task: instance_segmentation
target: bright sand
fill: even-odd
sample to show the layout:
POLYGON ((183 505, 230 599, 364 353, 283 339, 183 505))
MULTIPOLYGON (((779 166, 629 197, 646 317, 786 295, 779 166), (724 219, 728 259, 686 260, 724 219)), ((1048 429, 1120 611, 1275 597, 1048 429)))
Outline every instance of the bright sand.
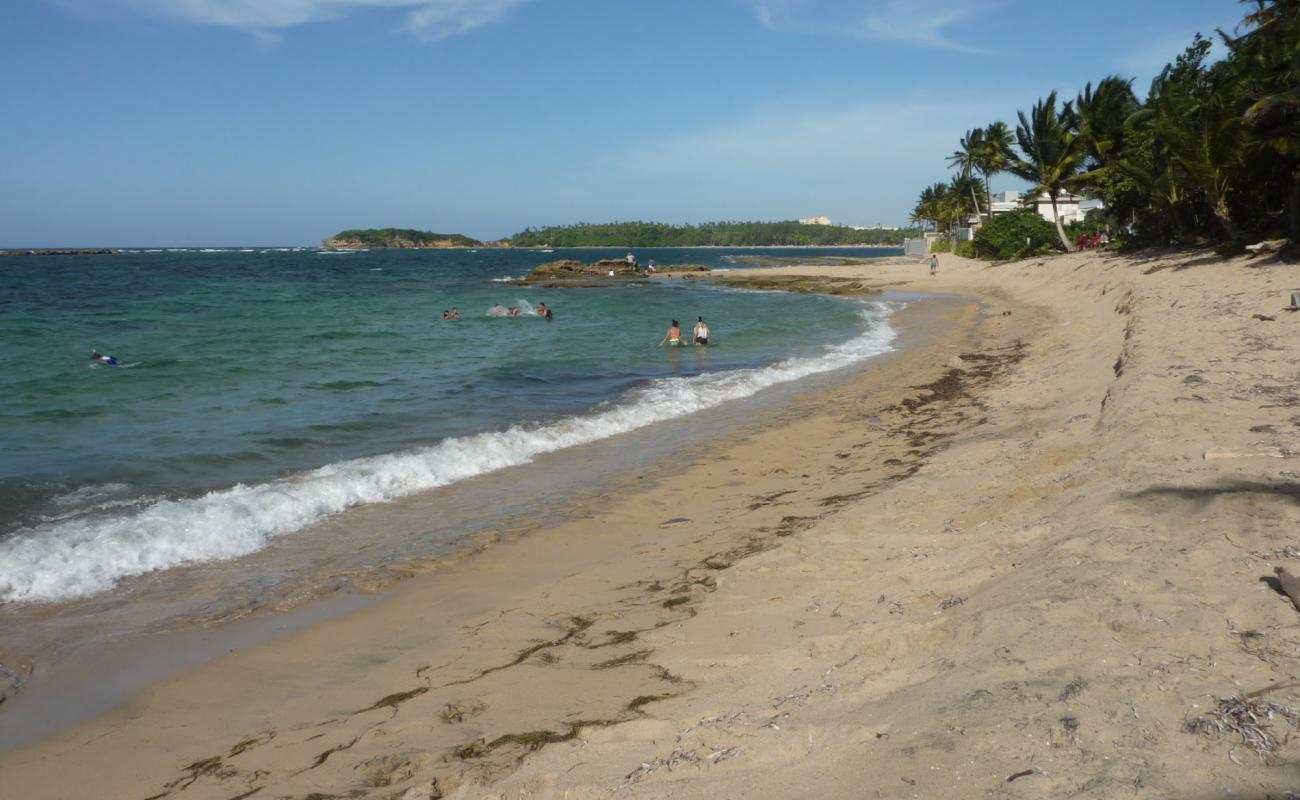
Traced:
MULTIPOLYGON (((1279 310, 1300 284, 1296 267, 1191 253, 1132 257, 1087 253, 992 267, 943 255, 937 278, 922 261, 898 259, 875 266, 783 270, 859 277, 874 285, 981 297, 918 302, 894 317, 906 347, 838 386, 757 415, 737 432, 702 444, 688 461, 626 476, 625 488, 590 503, 575 520, 440 564, 368 608, 234 654, 153 686, 122 708, 29 748, 0 754, 0 797, 7 798, 608 797, 1257 797, 1293 786, 1297 741, 1283 744, 1267 763, 1236 734, 1188 733, 1185 725, 1233 694, 1289 706, 1300 704, 1297 610, 1264 581, 1300 544, 1300 315, 1279 310)), ((1275 713, 1270 733, 1283 741, 1292 724, 1275 713)))

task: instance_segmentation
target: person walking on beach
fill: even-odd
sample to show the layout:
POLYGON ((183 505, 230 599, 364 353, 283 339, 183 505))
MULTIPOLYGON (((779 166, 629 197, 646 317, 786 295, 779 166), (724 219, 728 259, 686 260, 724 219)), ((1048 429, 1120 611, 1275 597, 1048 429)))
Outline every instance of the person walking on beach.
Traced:
POLYGON ((701 316, 694 327, 693 332, 694 345, 701 346, 708 346, 710 335, 710 329, 701 316))
POLYGON ((666 343, 673 347, 682 345, 680 323, 674 319, 671 324, 661 342, 656 346, 661 347, 666 343))
POLYGON ((933 276, 937 274, 938 262, 937 255, 932 255, 930 262, 930 275, 933 276))

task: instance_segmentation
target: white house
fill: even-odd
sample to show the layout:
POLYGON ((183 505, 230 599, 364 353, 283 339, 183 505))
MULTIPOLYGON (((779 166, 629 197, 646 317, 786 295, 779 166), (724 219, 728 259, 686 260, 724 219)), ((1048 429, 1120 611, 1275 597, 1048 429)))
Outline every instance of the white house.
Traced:
POLYGON ((992 197, 990 210, 992 215, 996 215, 1010 212, 1020 208, 1020 193, 1016 191, 1005 191, 1003 192, 993 193, 992 197))
POLYGON ((823 225, 828 226, 832 225, 832 221, 828 216, 822 215, 814 216, 801 218, 798 220, 801 225, 823 225))
MULTIPOLYGON (((1103 208, 1104 204, 1099 200, 1066 193, 1059 196, 1057 200, 1057 211, 1064 225, 1083 220, 1089 211, 1103 208)), ((994 194, 990 212, 994 215, 1010 212, 1024 206, 1020 192, 1008 191, 994 194)), ((1051 200, 1047 193, 1042 193, 1033 202, 1034 207, 1045 221, 1055 223, 1051 200)))

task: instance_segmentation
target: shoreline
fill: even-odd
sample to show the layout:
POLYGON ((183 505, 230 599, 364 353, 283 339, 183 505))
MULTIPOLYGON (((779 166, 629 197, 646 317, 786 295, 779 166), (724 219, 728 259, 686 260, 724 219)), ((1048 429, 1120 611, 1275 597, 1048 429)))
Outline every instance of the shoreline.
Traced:
MULTIPOLYGON (((457 564, 461 562, 472 562, 485 551, 492 550, 506 551, 519 545, 519 539, 502 543, 490 542, 482 544, 477 548, 471 548, 471 552, 444 559, 441 563, 431 567, 434 572, 433 576, 417 578, 409 583, 420 581, 435 582, 439 581, 443 572, 457 569, 457 564)), ((647 488, 642 479, 646 477, 644 473, 665 469, 665 465, 659 464, 654 470, 640 470, 643 474, 635 478, 629 479, 623 489, 615 493, 615 496, 629 496, 640 497, 642 504, 648 501, 655 502, 649 494, 651 490, 647 488)), ((739 436, 741 440, 753 434, 751 425, 743 425, 739 431, 728 434, 722 434, 721 439, 728 441, 734 440, 739 436)), ((865 372, 869 374, 876 370, 875 363, 883 359, 892 360, 900 358, 900 353, 889 353, 872 359, 866 362, 865 372)), ((769 408, 759 413, 762 417, 781 416, 788 414, 788 410, 783 406, 775 408, 769 408)), ((164 684, 174 681, 185 681, 193 672, 203 672, 214 665, 199 667, 176 677, 167 679, 164 684)), ((284 639, 272 639, 268 644, 258 645, 253 650, 269 648, 276 648, 284 639)), ((912 305, 897 314, 904 317, 917 315, 919 310, 912 305)), ((25 752, 21 750, 0 752, 0 762, 7 757, 25 752)), ((406 585, 400 585, 390 590, 390 593, 399 595, 407 591, 406 585)), ((551 536, 557 535, 552 532, 544 531, 536 531, 529 535, 534 537, 542 535, 551 536)), ((319 623, 319 627, 326 627, 341 623, 338 619, 319 623)), ((56 741, 71 733, 75 733, 76 729, 55 735, 52 741, 56 741)), ((393 602, 393 597, 386 597, 378 602, 382 605, 393 602)), ((125 708, 107 713, 110 718, 125 711, 125 708)), ((94 726, 103 720, 98 720, 83 724, 79 727, 94 726)), ((847 379, 850 381, 862 380, 861 373, 847 379)), ((824 388, 815 391, 819 394, 837 390, 824 388)), ((915 338, 920 334, 914 331, 906 335, 915 338)), ((289 638, 304 635, 310 635, 310 628, 306 634, 292 634, 289 638)), ((35 749, 40 750, 46 743, 37 743, 35 749)), ((580 520, 575 523, 568 523, 568 525, 578 524, 580 527, 585 524, 580 520)), ((665 479, 651 476, 650 482, 665 479)), ((912 347, 903 347, 903 352, 911 352, 912 347)), ((36 713, 40 710, 34 707, 27 713, 36 713)), ((589 498, 585 501, 592 504, 597 498, 589 498)), ((795 403, 808 402, 796 398, 795 403)), ((128 707, 139 701, 133 701, 126 706, 128 707)), ((672 515, 664 512, 665 518, 672 515)), ((591 512, 584 512, 580 510, 579 515, 591 512)), ((862 371, 862 366, 855 369, 862 371)), ((779 525, 780 519, 774 521, 779 525)), ((242 652, 234 657, 239 658, 242 652)), ((927 314, 930 312, 926 311, 920 313, 927 314)), ((146 691, 146 696, 152 692, 146 691)), ((36 699, 34 694, 30 699, 36 699)), ((561 528, 567 527, 562 524, 561 528)))
POLYGON ((1262 581, 1294 552, 1300 521, 1300 378, 1293 363, 1300 336, 1291 318, 1276 313, 1294 276, 1275 264, 1178 251, 1125 256, 1093 251, 992 266, 947 256, 932 279, 922 261, 902 258, 874 266, 783 270, 851 277, 894 291, 952 293, 982 300, 952 303, 954 325, 815 397, 795 397, 717 442, 702 443, 687 465, 630 477, 609 501, 593 496, 577 519, 477 553, 405 584, 386 602, 192 671, 154 687, 126 707, 26 750, 0 753, 0 769, 21 797, 76 797, 91 776, 104 797, 350 796, 383 799, 570 797, 860 797, 867 786, 883 797, 1036 796, 1158 797, 1285 793, 1300 742, 1292 715, 1297 699, 1295 609, 1262 581), (1222 697, 1275 709, 1272 739, 1254 752, 1214 728, 1222 697))
MULTIPOLYGON (((470 479, 381 503, 355 507, 296 532, 295 537, 271 543, 266 550, 313 548, 322 536, 341 536, 352 530, 369 531, 411 520, 406 536, 422 537, 427 524, 418 521, 446 513, 445 503, 462 510, 470 502, 492 503, 491 492, 538 492, 539 473, 575 470, 575 462, 596 459, 617 469, 613 477, 587 476, 593 483, 558 486, 546 483, 547 501, 535 501, 532 513, 511 510, 486 529, 480 522, 465 528, 459 537, 427 555, 358 571, 328 572, 322 577, 260 601, 256 608, 231 607, 213 617, 200 617, 174 624, 169 619, 124 636, 59 655, 55 663, 37 662, 35 676, 0 709, 0 752, 28 746, 122 705, 148 686, 208 663, 227 653, 242 651, 386 600, 404 581, 438 571, 487 548, 506 547, 519 538, 587 513, 584 509, 616 492, 623 494, 652 491, 642 480, 689 448, 688 438, 702 433, 710 441, 725 441, 750 423, 737 421, 752 415, 777 414, 791 396, 823 392, 847 379, 839 372, 867 370, 888 352, 847 367, 769 386, 760 393, 698 411, 687 418, 665 421, 539 456, 535 461, 479 475, 470 479), (623 457, 618 451, 650 454, 623 457), (607 483, 622 488, 602 492, 607 483), (81 662, 93 655, 93 668, 81 662)), ((219 575, 247 573, 241 563, 267 558, 264 550, 227 562, 210 562, 173 568, 179 571, 220 571, 219 575)), ((162 571, 128 578, 115 589, 128 604, 138 584, 152 584, 166 577, 162 571)), ((201 592, 219 576, 175 587, 201 592)), ((78 609, 73 618, 88 616, 78 609)), ((863 300, 883 300, 870 294, 863 300)))

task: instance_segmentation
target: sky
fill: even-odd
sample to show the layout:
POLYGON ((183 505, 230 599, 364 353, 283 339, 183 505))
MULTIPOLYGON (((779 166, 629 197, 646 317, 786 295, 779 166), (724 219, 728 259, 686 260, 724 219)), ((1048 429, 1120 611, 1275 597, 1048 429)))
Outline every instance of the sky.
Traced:
MULTIPOLYGON (((718 220, 779 220, 824 214, 840 225, 904 225, 921 189, 952 175, 945 162, 966 130, 1006 120, 1055 89, 1066 97, 1112 73, 1135 79, 1137 93, 1200 32, 1234 28, 1246 8, 1234 0, 1101 0, 1069 4, 1031 0, 5 0, 0 24, 0 247, 311 245, 344 228, 401 226, 496 240, 531 226, 629 220, 688 223, 718 220)), ((1004 175, 992 181, 995 192, 1023 186, 1004 175)))

